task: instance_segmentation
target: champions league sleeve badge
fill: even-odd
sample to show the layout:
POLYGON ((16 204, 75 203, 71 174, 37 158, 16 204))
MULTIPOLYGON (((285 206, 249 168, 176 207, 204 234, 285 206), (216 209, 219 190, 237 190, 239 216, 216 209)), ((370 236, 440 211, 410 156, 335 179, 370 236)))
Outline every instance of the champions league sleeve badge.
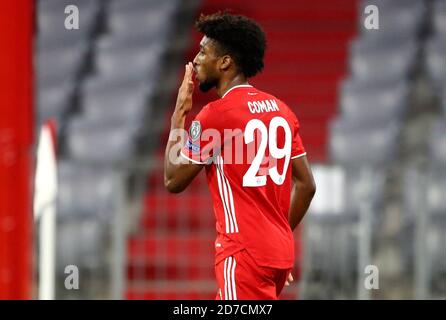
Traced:
POLYGON ((199 121, 193 120, 195 121, 192 121, 189 131, 189 135, 191 140, 194 141, 198 140, 201 134, 201 125, 199 121))

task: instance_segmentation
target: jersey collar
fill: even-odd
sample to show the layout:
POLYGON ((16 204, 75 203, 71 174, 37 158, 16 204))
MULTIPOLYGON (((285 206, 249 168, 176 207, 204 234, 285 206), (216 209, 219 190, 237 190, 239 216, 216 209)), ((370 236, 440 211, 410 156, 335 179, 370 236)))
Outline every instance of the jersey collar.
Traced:
POLYGON ((247 84, 243 84, 245 85, 237 85, 232 87, 223 94, 221 98, 222 99, 230 92, 234 89, 244 87, 252 87, 254 86, 247 84))

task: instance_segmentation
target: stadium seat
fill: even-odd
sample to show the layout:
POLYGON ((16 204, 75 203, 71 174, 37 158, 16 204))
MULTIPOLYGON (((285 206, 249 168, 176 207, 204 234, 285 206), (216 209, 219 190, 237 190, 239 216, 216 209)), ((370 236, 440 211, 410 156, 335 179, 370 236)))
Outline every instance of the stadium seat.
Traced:
POLYGON ((442 0, 437 0, 433 1, 433 7, 432 11, 433 17, 433 30, 435 34, 446 36, 446 2, 442 0))
POLYGON ((367 177, 361 178, 361 168, 357 167, 329 166, 318 165, 313 167, 313 173, 318 189, 305 221, 305 255, 304 262, 308 267, 304 274, 304 281, 314 285, 318 283, 322 286, 336 291, 336 293, 326 291, 321 298, 346 297, 355 297, 356 291, 356 277, 358 273, 358 253, 360 214, 361 206, 369 201, 373 214, 372 225, 375 221, 374 214, 381 206, 384 193, 383 189, 385 176, 383 171, 376 169, 371 172, 374 179, 368 195, 364 187, 364 179, 368 181, 367 177))
POLYGON ((446 227, 446 204, 444 200, 444 195, 446 191, 446 176, 445 163, 438 165, 432 165, 428 173, 427 196, 427 205, 428 215, 426 247, 427 252, 426 257, 428 260, 427 265, 431 275, 429 284, 433 294, 437 292, 444 293, 446 290, 446 283, 445 279, 446 271, 446 254, 444 249, 446 245, 446 237, 444 231, 446 227))
POLYGON ((166 41, 164 32, 158 32, 158 30, 136 30, 132 32, 127 34, 115 34, 111 33, 104 35, 97 39, 95 43, 95 49, 99 52, 103 52, 119 50, 123 48, 140 48, 144 50, 149 50, 151 46, 153 47, 157 45, 160 46, 164 45, 165 39, 166 41))
POLYGON ((345 212, 341 214, 309 215, 306 222, 305 251, 304 263, 308 265, 308 269, 304 274, 304 282, 311 283, 318 283, 325 288, 320 291, 324 292, 319 298, 325 298, 342 297, 344 293, 347 297, 354 297, 356 292, 356 280, 358 272, 358 216, 357 212, 345 212), (327 292, 327 287, 337 292, 327 292))
POLYGON ((431 166, 429 171, 428 178, 429 182, 427 188, 427 210, 432 214, 437 214, 442 215, 446 221, 446 203, 444 200, 444 195, 446 191, 446 171, 444 170, 446 163, 440 164, 436 163, 431 166))
POLYGON ((446 227, 446 205, 444 201, 444 195, 446 191, 446 172, 445 167, 446 163, 431 162, 426 171, 413 168, 406 170, 404 180, 403 190, 404 206, 403 227, 401 231, 401 247, 403 255, 404 263, 407 269, 417 268, 416 259, 416 249, 418 245, 422 245, 423 255, 423 264, 426 269, 427 281, 426 286, 430 297, 437 295, 443 295, 446 290, 446 282, 443 280, 446 273, 446 258, 445 253, 446 239, 444 231, 446 227), (417 243, 416 232, 422 232, 422 239, 417 239, 423 243, 417 243), (420 179, 426 179, 424 184, 420 184, 420 179), (424 218, 425 223, 421 223, 420 218, 424 218))
POLYGON ((403 206, 404 210, 403 223, 408 224, 414 225, 416 219, 417 209, 421 200, 420 200, 423 196, 423 192, 424 191, 420 190, 419 184, 421 173, 420 171, 413 167, 405 169, 403 177, 402 191, 403 201, 404 205, 403 206))
POLYGON ((446 84, 443 88, 443 92, 442 97, 441 104, 443 115, 446 119, 446 84))
POLYGON ((426 254, 428 273, 430 275, 428 284, 432 295, 438 294, 442 296, 446 290, 446 252, 444 249, 446 245, 446 235, 444 231, 446 227, 446 220, 443 215, 442 220, 438 219, 433 220, 429 225, 426 237, 426 254))
POLYGON ((370 37, 363 37, 352 43, 351 50, 351 60, 350 58, 352 76, 361 80, 367 81, 372 81, 376 83, 387 80, 393 80, 404 79, 410 75, 414 68, 417 51, 417 44, 412 37, 405 38, 404 41, 379 42, 374 40, 366 40, 370 37))
POLYGON ((425 64, 427 73, 436 88, 439 89, 443 86, 446 81, 446 35, 435 35, 428 40, 426 44, 425 64))
POLYGON ((403 264, 406 270, 410 271, 414 270, 414 260, 416 248, 416 238, 417 218, 419 214, 423 214, 423 212, 419 212, 420 204, 425 200, 425 190, 423 190, 420 182, 422 178, 422 173, 416 167, 412 166, 404 169, 402 180, 402 205, 401 230, 399 236, 399 241, 401 249, 403 264))
POLYGON ((37 2, 38 18, 38 30, 39 36, 46 38, 56 37, 61 34, 71 38, 77 34, 83 34, 88 35, 92 32, 102 5, 102 1, 98 0, 45 0, 37 2), (65 28, 65 19, 69 16, 65 12, 65 7, 69 5, 75 5, 79 10, 79 29, 75 29, 69 30, 65 28))
POLYGON ((313 167, 313 172, 318 190, 312 202, 309 212, 313 215, 338 215, 347 212, 358 212, 361 206, 364 202, 369 201, 374 209, 378 209, 382 203, 384 194, 385 175, 383 171, 378 169, 372 169, 371 173, 374 178, 371 186, 369 190, 363 189, 366 184, 367 178, 363 176, 364 173, 360 165, 352 167, 336 165, 326 166, 318 165, 313 167))
POLYGON ((152 92, 154 83, 149 82, 144 75, 130 81, 118 78, 104 77, 90 77, 84 84, 82 91, 82 103, 84 114, 82 116, 91 120, 96 119, 97 121, 104 120, 131 126, 135 128, 140 128, 143 124, 144 117, 149 116, 151 110, 148 106, 148 100, 152 92))
POLYGON ((121 163, 125 161, 129 161, 134 154, 135 148, 135 144, 134 140, 136 133, 136 129, 120 123, 106 122, 81 118, 77 118, 69 122, 67 133, 67 146, 69 154, 73 159, 83 161, 89 161, 99 163, 121 163))
POLYGON ((131 78, 137 75, 146 75, 147 77, 151 76, 155 78, 159 70, 159 66, 158 62, 161 56, 162 48, 159 44, 156 43, 152 45, 141 47, 122 47, 119 49, 107 51, 99 51, 95 58, 98 73, 105 77, 131 78))
POLYGON ((63 47, 52 50, 48 50, 39 51, 37 62, 37 74, 39 85, 48 83, 52 84, 61 82, 65 80, 69 80, 74 81, 82 69, 85 62, 88 51, 88 44, 83 42, 74 47, 63 47))
POLYGON ((363 18, 358 20, 361 33, 364 34, 372 32, 377 33, 398 32, 402 35, 407 34, 416 34, 420 32, 425 18, 426 18, 427 8, 425 1, 415 0, 383 0, 379 1, 369 0, 361 0, 359 7, 359 17, 365 17, 364 10, 366 6, 371 5, 377 6, 379 10, 379 30, 369 30, 365 28, 364 22, 363 18))
POLYGON ((350 165, 387 165, 397 154, 397 141, 400 131, 400 127, 398 123, 392 121, 387 123, 377 124, 368 124, 363 123, 359 124, 340 117, 331 122, 331 128, 330 149, 332 160, 339 164, 350 165))
POLYGON ((72 105, 72 100, 75 90, 75 86, 74 82, 70 81, 65 81, 57 85, 46 87, 38 87, 37 98, 38 123, 43 123, 43 121, 51 117, 53 117, 59 120, 69 111, 72 105))
POLYGON ((384 189, 386 181, 386 174, 383 168, 367 168, 370 170, 369 174, 374 177, 371 181, 365 176, 366 172, 361 170, 363 169, 360 164, 359 166, 349 167, 344 167, 346 180, 345 189, 344 193, 346 197, 345 204, 346 202, 346 211, 359 211, 362 205, 368 202, 372 210, 377 211, 381 211, 384 201, 385 193, 384 189))
POLYGON ((125 12, 148 11, 152 11, 164 6, 172 6, 177 0, 170 1, 170 4, 166 4, 166 1, 160 0, 149 0, 151 1, 143 0, 128 0, 124 1, 118 0, 110 0, 109 9, 112 12, 121 12, 125 11, 125 12))
POLYGON ((118 1, 112 1, 109 8, 108 23, 108 27, 113 34, 125 35, 129 35, 136 32, 141 33, 137 30, 146 30, 150 34, 156 31, 163 33, 169 31, 169 22, 175 11, 177 1, 132 1, 128 2, 118 1))
POLYGON ((372 84, 368 82, 359 81, 351 78, 342 83, 340 89, 340 105, 342 116, 348 118, 352 121, 356 121, 360 123, 372 122, 377 123, 390 120, 401 120, 408 103, 409 87, 405 81, 400 81, 396 82, 392 81, 381 82, 378 84, 372 84))
POLYGON ((86 218, 94 218, 106 222, 110 222, 116 209, 115 197, 116 195, 116 179, 115 181, 112 168, 101 167, 99 168, 94 166, 90 167, 84 164, 77 164, 71 161, 62 161, 59 163, 58 176, 58 182, 59 186, 58 195, 58 219, 61 221, 74 221, 86 218))
MULTIPOLYGON (((78 266, 80 274, 100 268, 105 268, 104 261, 107 261, 106 254, 107 252, 102 244, 107 242, 106 231, 102 222, 92 219, 84 219, 63 223, 58 223, 58 231, 56 234, 57 239, 56 244, 56 262, 57 274, 67 277, 64 273, 66 266, 73 265, 78 266)), ((87 281, 84 285, 88 285, 87 281)))
POLYGON ((36 39, 36 44, 37 52, 55 51, 59 49, 65 49, 69 50, 73 49, 76 50, 76 46, 83 45, 82 43, 90 44, 92 41, 89 35, 82 33, 70 33, 66 34, 61 32, 62 33, 47 34, 43 34, 36 39))
POLYGON ((428 143, 429 147, 429 153, 431 161, 438 164, 446 164, 446 122, 442 119, 441 119, 435 123, 432 128, 428 143))

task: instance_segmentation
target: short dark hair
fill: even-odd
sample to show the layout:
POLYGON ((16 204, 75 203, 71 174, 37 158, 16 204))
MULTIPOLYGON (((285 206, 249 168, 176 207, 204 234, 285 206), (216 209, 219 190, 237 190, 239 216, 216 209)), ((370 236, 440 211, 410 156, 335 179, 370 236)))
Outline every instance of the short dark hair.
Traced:
POLYGON ((266 40, 264 32, 256 22, 244 16, 238 15, 233 15, 226 12, 217 12, 217 13, 206 15, 201 14, 199 18, 196 22, 196 28, 207 37, 216 41, 220 47, 220 49, 233 58, 239 70, 248 78, 254 76, 263 69, 264 65, 263 61, 266 47, 266 40))

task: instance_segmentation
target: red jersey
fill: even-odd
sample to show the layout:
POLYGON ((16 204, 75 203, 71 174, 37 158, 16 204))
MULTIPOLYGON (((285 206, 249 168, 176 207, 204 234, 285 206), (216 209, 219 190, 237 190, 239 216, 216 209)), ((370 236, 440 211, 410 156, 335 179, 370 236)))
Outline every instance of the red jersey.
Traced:
POLYGON ((275 97, 248 85, 240 85, 232 88, 219 99, 203 107, 190 126, 187 142, 181 151, 182 156, 196 163, 205 164, 206 175, 212 197, 216 222, 217 238, 215 242, 216 256, 216 263, 245 248, 259 265, 275 268, 291 268, 294 263, 294 239, 288 220, 291 195, 291 159, 306 155, 299 133, 299 123, 297 118, 287 105, 275 97))

